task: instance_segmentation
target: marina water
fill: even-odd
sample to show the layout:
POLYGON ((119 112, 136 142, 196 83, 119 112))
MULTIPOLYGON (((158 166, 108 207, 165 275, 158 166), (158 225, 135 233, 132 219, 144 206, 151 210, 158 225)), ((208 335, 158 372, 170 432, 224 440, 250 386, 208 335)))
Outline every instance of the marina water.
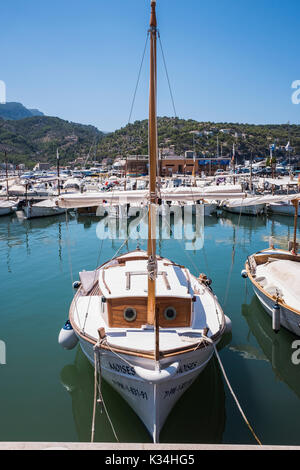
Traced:
MULTIPOLYGON (((98 217, 71 215, 67 225, 64 215, 46 218, 20 221, 14 216, 0 217, 0 269, 1 287, 0 340, 5 346, 5 361, 0 359, 0 441, 90 441, 93 400, 93 369, 78 347, 71 351, 62 350, 57 341, 58 332, 67 318, 69 305, 73 295, 72 282, 78 279, 78 270, 91 270, 111 258, 124 243, 123 251, 136 249, 137 240, 108 239, 100 240, 96 235, 98 217)), ((250 285, 240 274, 247 255, 269 246, 269 236, 273 236, 276 245, 285 248, 293 232, 293 218, 281 216, 241 217, 223 212, 217 216, 205 217, 203 249, 186 250, 184 241, 173 239, 156 241, 158 254, 183 263, 193 274, 206 273, 213 281, 212 286, 226 314, 232 319, 232 335, 228 334, 220 346, 219 353, 232 386, 250 422, 263 444, 300 445, 300 366, 292 362, 293 342, 298 338, 281 328, 277 336, 272 330, 271 320, 256 299, 250 285)), ((187 443, 209 443, 256 444, 238 411, 225 383, 216 360, 213 359, 191 388, 179 400, 166 422, 160 436, 160 442, 187 443)), ((112 388, 103 381, 102 390, 106 406, 120 442, 150 442, 150 438, 144 426, 130 408, 112 388)), ((97 412, 95 441, 115 442, 115 438, 104 410, 99 406, 97 412)), ((146 248, 146 240, 139 240, 140 248, 146 248)))

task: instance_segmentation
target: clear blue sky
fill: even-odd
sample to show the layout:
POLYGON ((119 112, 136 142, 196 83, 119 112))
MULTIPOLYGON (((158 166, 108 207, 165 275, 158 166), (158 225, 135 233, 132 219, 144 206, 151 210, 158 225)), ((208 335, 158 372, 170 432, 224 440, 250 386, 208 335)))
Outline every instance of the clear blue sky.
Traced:
MULTIPOLYGON (((112 131, 127 124, 133 95, 149 23, 150 0, 10 0, 1 3, 0 52, 0 79, 7 83, 7 101, 18 101, 29 107, 38 108, 46 114, 85 124, 92 124, 105 131, 112 131)), ((292 82, 300 78, 299 42, 300 30, 300 0, 157 0, 157 15, 178 117, 218 122, 279 123, 300 123, 300 105, 291 104, 292 82)), ((148 54, 142 73, 132 120, 147 118, 148 88, 148 54)), ((158 114, 173 116, 173 111, 161 58, 159 53, 159 75, 158 114)))

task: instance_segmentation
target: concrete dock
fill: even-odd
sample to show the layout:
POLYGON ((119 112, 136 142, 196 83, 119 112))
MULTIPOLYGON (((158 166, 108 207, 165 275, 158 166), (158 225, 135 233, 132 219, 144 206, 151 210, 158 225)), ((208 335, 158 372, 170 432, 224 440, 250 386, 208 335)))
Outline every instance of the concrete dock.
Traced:
POLYGON ((256 445, 242 445, 220 444, 160 444, 138 443, 96 443, 74 442, 0 442, 0 450, 81 450, 120 451, 157 451, 167 451, 171 452, 180 451, 187 451, 187 452, 208 450, 209 451, 220 451, 227 450, 231 451, 236 450, 244 450, 248 451, 255 450, 300 450, 300 446, 289 446, 267 445, 260 446, 256 445))

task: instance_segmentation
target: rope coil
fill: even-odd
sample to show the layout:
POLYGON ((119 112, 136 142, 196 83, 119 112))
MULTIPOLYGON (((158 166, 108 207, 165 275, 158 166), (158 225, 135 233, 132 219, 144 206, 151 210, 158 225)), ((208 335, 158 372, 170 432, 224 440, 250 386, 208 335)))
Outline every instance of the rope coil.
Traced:
POLYGON ((148 275, 150 280, 155 280, 155 279, 157 276, 157 260, 155 256, 151 255, 148 260, 147 267, 148 275))

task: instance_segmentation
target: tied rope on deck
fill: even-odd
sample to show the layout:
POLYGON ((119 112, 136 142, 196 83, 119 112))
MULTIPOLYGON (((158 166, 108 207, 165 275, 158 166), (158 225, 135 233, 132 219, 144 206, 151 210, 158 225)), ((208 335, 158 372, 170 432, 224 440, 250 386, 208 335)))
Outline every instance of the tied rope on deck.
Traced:
POLYGON ((152 255, 151 254, 148 260, 147 267, 148 275, 149 279, 153 281, 157 276, 157 258, 152 255))

